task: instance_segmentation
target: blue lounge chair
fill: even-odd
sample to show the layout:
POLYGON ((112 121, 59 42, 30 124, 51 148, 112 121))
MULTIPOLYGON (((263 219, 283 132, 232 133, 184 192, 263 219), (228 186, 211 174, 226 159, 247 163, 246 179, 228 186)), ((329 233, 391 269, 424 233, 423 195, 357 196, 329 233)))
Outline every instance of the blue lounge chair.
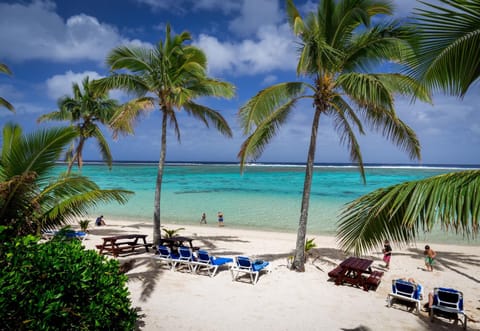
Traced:
POLYGON ((463 328, 466 329, 467 327, 467 317, 465 314, 463 306, 463 292, 450 288, 434 288, 433 295, 433 303, 430 310, 430 317, 433 323, 435 315, 450 319, 460 320, 463 324, 463 328), (463 319, 459 319, 459 315, 463 315, 463 319))
POLYGON ((262 270, 269 271, 265 268, 270 264, 268 262, 261 260, 252 261, 249 257, 241 256, 235 257, 235 263, 231 266, 232 281, 237 280, 240 273, 248 274, 253 285, 257 283, 259 275, 262 270))
POLYGON ((388 294, 387 299, 388 303, 388 307, 391 307, 395 300, 396 301, 411 303, 415 303, 417 315, 420 311, 421 301, 423 297, 423 287, 419 284, 404 280, 400 279, 395 279, 397 280, 392 280, 392 292, 388 294))
POLYGON ((179 255, 175 253, 171 252, 170 248, 166 246, 160 245, 157 250, 158 254, 154 257, 157 259, 161 262, 163 262, 167 264, 172 271, 174 269, 179 258, 179 255))
POLYGON ((196 259, 190 247, 183 246, 179 246, 181 247, 178 247, 178 252, 179 256, 178 259, 172 270, 179 270, 175 267, 177 266, 187 266, 190 272, 194 272, 196 268, 196 259))
POLYGON ((202 270, 207 270, 210 277, 214 277, 219 267, 227 264, 233 262, 233 258, 217 257, 211 256, 207 251, 203 250, 199 250, 197 253, 196 268, 196 272, 202 270))

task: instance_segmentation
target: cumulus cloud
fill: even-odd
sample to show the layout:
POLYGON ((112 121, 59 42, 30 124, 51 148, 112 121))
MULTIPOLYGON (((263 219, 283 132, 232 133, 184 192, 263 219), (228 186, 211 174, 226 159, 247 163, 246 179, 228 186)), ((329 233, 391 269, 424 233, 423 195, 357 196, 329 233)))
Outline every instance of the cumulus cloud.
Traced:
POLYGON ((96 72, 91 71, 87 71, 80 73, 75 73, 71 71, 68 71, 64 74, 60 75, 56 75, 50 78, 46 81, 47 93, 50 98, 56 100, 61 97, 68 95, 72 96, 72 83, 77 83, 80 87, 83 80, 87 75, 91 80, 102 78, 102 76, 96 72))
MULTIPOLYGON (((53 100, 57 100, 62 97, 67 96, 72 96, 72 84, 76 83, 82 88, 82 82, 85 77, 89 77, 90 81, 105 77, 94 71, 87 71, 76 73, 70 70, 65 73, 60 75, 55 75, 50 78, 46 80, 46 89, 48 97, 53 100)), ((111 90, 109 93, 109 97, 113 99, 118 100, 121 102, 125 102, 130 99, 128 95, 124 92, 119 90, 111 90)))
POLYGON ((211 10, 213 9, 222 11, 224 13, 229 13, 240 8, 242 1, 236 0, 237 1, 213 0, 178 0, 174 1, 170 0, 136 0, 138 3, 147 5, 155 11, 162 10, 167 10, 179 13, 185 13, 189 10, 211 10))
POLYGON ((294 39, 287 24, 278 27, 272 26, 266 26, 259 29, 255 39, 246 39, 237 43, 233 42, 222 42, 214 36, 203 34, 195 41, 195 45, 204 50, 209 60, 209 71, 214 74, 227 73, 241 75, 251 75, 269 72, 273 70, 295 70, 296 58, 295 47, 293 47, 294 39))
POLYGON ((129 40, 122 37, 115 27, 99 22, 96 18, 83 14, 73 16, 64 21, 55 11, 55 5, 49 1, 35 1, 29 5, 0 3, 0 10, 2 17, 0 24, 0 44, 9 46, 0 48, 0 57, 14 61, 21 61, 33 59, 42 59, 55 61, 88 60, 103 62, 107 53, 113 48, 120 44, 137 45, 149 45, 136 40, 129 40))
POLYGON ((230 22, 229 29, 236 34, 240 36, 254 35, 261 26, 275 25, 283 20, 285 16, 279 7, 279 1, 275 0, 245 0, 242 5, 240 15, 230 22))

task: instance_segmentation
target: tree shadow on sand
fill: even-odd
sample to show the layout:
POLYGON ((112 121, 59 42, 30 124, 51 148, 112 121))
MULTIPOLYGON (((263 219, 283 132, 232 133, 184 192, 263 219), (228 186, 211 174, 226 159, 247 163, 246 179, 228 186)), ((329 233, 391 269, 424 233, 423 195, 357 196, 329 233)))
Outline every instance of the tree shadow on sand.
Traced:
MULTIPOLYGON (((480 258, 466 254, 462 253, 445 251, 440 251, 436 250, 437 255, 435 260, 439 263, 434 265, 434 269, 442 271, 447 269, 473 281, 480 284, 480 278, 471 275, 464 272, 464 267, 462 267, 462 264, 471 265, 471 266, 480 267, 480 258)), ((418 258, 419 255, 423 256, 423 250, 414 248, 411 248, 407 250, 415 254, 411 258, 418 258)))

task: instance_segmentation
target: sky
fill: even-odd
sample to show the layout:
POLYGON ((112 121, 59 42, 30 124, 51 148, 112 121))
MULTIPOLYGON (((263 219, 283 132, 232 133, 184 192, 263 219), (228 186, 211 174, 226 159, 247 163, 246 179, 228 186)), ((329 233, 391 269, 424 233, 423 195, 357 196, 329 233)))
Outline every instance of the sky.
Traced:
MULTIPOLYGON (((180 143, 170 131, 167 140, 167 161, 187 161, 236 162, 239 149, 245 138, 240 128, 237 115, 238 109, 260 90, 270 85, 288 81, 296 81, 297 43, 286 20, 285 0, 85 0, 80 1, 58 0, 32 1, 0 1, 0 62, 5 64, 14 72, 12 76, 0 74, 0 95, 14 105, 17 113, 12 113, 4 108, 0 108, 0 125, 10 122, 19 123, 26 132, 64 123, 36 123, 40 115, 57 110, 57 101, 60 97, 71 94, 73 82, 80 83, 85 76, 95 79, 109 75, 105 59, 110 50, 121 45, 151 47, 164 38, 166 24, 170 24, 174 33, 189 31, 192 36, 192 44, 202 49, 207 55, 209 75, 236 85, 236 95, 232 100, 202 99, 201 103, 217 110, 226 118, 233 131, 233 139, 225 137, 182 112, 178 114, 181 133, 180 143)), ((418 134, 422 148, 422 161, 409 159, 407 154, 377 133, 367 130, 365 136, 358 136, 364 163, 459 164, 480 165, 480 86, 477 82, 463 99, 438 93, 433 96, 433 105, 398 97, 395 105, 398 116, 418 134)), ((259 162, 306 162, 313 109, 310 104, 299 104, 289 121, 265 149, 259 162)), ((160 112, 156 110, 144 116, 136 125, 134 135, 112 140, 109 128, 102 127, 115 161, 155 161, 159 160, 161 121, 160 112)), ((315 161, 325 163, 350 163, 348 149, 341 144, 331 122, 325 116, 320 123, 315 161)), ((413 0, 395 0, 395 18, 405 19, 419 3, 413 0)), ((84 160, 99 160, 100 156, 96 143, 90 141, 84 149, 84 160)), ((298 0, 296 4, 302 14, 314 10, 319 2, 298 0)), ((125 94, 114 90, 110 96, 124 102, 128 100, 125 94)))

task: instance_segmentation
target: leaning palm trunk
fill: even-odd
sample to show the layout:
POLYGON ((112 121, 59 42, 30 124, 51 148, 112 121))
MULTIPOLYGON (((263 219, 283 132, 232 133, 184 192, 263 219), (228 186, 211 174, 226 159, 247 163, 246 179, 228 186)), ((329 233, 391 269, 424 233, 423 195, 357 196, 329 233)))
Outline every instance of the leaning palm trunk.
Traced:
POLYGON ((316 146, 317 135, 321 110, 316 108, 312 125, 311 137, 306 167, 304 185, 301 207, 301 212, 297 234, 296 249, 295 257, 291 268, 301 272, 305 272, 305 247, 307 223, 312 180, 316 146))
POLYGON ((82 155, 83 147, 85 143, 85 138, 81 137, 72 159, 70 160, 69 161, 67 171, 67 175, 69 175, 74 164, 77 163, 80 173, 83 165, 83 160, 82 155))
POLYGON ((162 125, 161 148, 157 174, 155 194, 154 209, 154 214, 153 241, 155 245, 160 245, 161 233, 160 229, 161 227, 160 213, 161 191, 165 159, 166 153, 167 119, 167 112, 165 111, 163 112, 162 125))

